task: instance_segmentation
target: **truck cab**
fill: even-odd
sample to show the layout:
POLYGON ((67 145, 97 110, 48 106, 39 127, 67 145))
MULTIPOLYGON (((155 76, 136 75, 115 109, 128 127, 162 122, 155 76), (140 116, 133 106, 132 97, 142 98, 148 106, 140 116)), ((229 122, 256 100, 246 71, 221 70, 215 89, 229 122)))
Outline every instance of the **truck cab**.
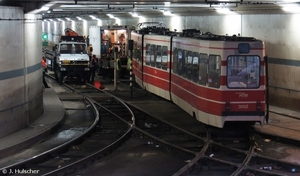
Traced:
POLYGON ((59 83, 63 83, 62 82, 65 76, 72 77, 76 77, 84 80, 85 82, 88 78, 90 69, 89 68, 90 57, 89 56, 87 44, 85 42, 83 37, 81 36, 62 36, 60 42, 53 48, 55 52, 55 65, 54 67, 55 77, 59 83))

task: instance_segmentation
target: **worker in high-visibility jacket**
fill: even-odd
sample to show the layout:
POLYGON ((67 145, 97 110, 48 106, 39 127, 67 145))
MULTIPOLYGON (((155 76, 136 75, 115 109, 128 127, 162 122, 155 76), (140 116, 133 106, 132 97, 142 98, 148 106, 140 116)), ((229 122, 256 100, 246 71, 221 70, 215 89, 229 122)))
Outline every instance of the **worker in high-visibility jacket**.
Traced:
MULTIPOLYGON (((132 88, 133 74, 132 71, 132 62, 130 57, 128 57, 127 62, 127 70, 129 74, 130 86, 132 88)), ((132 90, 131 88, 131 97, 132 95, 132 90)))
POLYGON ((132 62, 130 57, 128 57, 127 62, 127 70, 130 71, 131 69, 131 64, 132 62))
POLYGON ((47 66, 46 59, 43 55, 42 59, 42 63, 43 75, 43 84, 45 88, 50 88, 47 83, 45 79, 45 74, 47 71, 47 66))

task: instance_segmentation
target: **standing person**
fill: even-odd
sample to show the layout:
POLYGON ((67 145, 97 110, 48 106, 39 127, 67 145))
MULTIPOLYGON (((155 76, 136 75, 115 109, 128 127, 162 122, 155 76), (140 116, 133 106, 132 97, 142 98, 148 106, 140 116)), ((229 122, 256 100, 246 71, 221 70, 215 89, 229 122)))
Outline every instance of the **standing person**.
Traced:
POLYGON ((101 76, 103 72, 103 69, 104 63, 103 59, 99 58, 98 59, 98 71, 97 69, 98 73, 98 76, 101 76))
POLYGON ((45 88, 50 88, 45 80, 45 74, 47 71, 47 66, 46 59, 43 55, 42 59, 42 63, 43 75, 43 84, 45 88))
POLYGON ((91 71, 90 82, 94 82, 95 73, 98 67, 98 61, 95 54, 94 56, 93 54, 91 61, 91 71))
POLYGON ((117 76, 116 74, 118 82, 121 77, 121 72, 120 74, 121 66, 121 62, 119 57, 120 55, 118 52, 116 60, 116 64, 117 76))
POLYGON ((127 67, 126 65, 127 73, 125 74, 128 74, 131 79, 132 73, 132 62, 130 57, 128 57, 127 60, 127 67))
POLYGON ((130 71, 132 62, 130 57, 128 57, 127 60, 127 67, 126 67, 128 71, 130 71))

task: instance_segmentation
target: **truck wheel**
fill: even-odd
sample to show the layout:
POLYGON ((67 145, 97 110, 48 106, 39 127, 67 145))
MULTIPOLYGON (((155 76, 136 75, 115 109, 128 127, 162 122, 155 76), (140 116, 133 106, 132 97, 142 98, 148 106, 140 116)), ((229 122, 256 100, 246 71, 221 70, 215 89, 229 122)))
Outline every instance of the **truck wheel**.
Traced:
POLYGON ((58 71, 56 67, 54 71, 55 79, 58 83, 58 71))
POLYGON ((83 75, 83 79, 84 83, 88 82, 89 80, 89 75, 90 77, 89 72, 84 72, 83 75))
POLYGON ((61 84, 62 84, 63 79, 64 77, 64 73, 60 72, 58 72, 58 83, 61 84))

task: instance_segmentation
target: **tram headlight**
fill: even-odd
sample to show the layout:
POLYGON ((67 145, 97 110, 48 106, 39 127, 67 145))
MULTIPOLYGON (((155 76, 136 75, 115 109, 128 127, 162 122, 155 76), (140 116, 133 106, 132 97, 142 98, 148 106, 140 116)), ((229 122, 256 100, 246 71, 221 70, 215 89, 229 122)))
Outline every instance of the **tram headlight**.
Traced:
POLYGON ((261 104, 258 100, 256 103, 256 109, 257 111, 261 111, 261 104))
POLYGON ((225 106, 225 110, 228 111, 230 111, 230 102, 226 102, 225 106))

